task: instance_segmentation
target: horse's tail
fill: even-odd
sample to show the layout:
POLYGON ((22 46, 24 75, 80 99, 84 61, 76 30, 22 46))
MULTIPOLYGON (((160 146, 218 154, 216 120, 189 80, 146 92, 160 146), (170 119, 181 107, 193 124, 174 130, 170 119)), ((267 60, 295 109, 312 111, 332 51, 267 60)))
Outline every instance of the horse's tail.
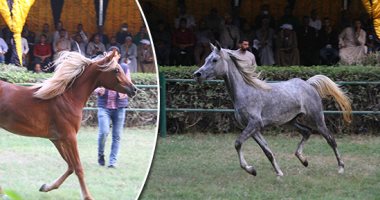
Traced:
POLYGON ((352 121, 352 115, 351 111, 352 111, 350 100, 344 92, 329 78, 323 75, 316 75, 307 80, 307 82, 315 88, 319 94, 321 98, 327 98, 328 96, 332 96, 339 105, 341 109, 343 112, 343 120, 349 123, 352 121))

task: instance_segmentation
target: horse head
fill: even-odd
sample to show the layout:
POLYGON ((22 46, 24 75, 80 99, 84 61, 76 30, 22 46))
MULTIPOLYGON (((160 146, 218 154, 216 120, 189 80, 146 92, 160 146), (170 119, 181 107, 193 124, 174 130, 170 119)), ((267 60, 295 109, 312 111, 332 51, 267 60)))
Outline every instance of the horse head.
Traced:
POLYGON ((120 57, 120 55, 116 50, 112 50, 114 51, 108 53, 104 58, 100 60, 95 63, 99 66, 102 72, 98 77, 98 86, 101 86, 106 88, 112 90, 122 93, 126 93, 129 97, 133 97, 136 93, 137 88, 135 87, 130 78, 127 77, 125 72, 123 68, 118 64, 118 61, 120 57))
POLYGON ((214 79, 217 77, 226 75, 228 64, 225 59, 226 57, 226 53, 224 48, 223 50, 218 42, 216 42, 216 45, 210 44, 212 51, 205 60, 205 64, 201 67, 196 71, 195 71, 193 75, 196 81, 201 82, 204 80, 209 80, 214 79))

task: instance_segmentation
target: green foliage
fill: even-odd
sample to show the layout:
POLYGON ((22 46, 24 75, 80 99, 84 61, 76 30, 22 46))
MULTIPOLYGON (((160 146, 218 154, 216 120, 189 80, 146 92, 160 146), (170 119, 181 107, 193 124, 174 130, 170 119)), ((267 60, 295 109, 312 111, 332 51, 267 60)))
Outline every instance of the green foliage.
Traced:
MULTIPOLYGON (((166 103, 168 108, 205 108, 209 109, 216 108, 233 108, 231 101, 223 83, 206 83, 202 84, 173 82, 167 82, 167 101, 166 103)), ((326 75, 335 81, 380 81, 380 67, 362 66, 337 66, 331 67, 321 66, 305 67, 301 66, 281 67, 275 67, 265 66, 263 67, 258 67, 262 78, 268 81, 278 80, 287 80, 296 77, 306 79, 318 74, 326 75)), ((170 112, 168 115, 168 128, 170 133, 177 133, 195 130, 209 132, 229 132, 238 130, 232 113, 196 113, 170 112)), ((375 85, 342 85, 343 90, 347 92, 352 101, 353 110, 357 110, 369 111, 380 110, 380 84, 375 85)), ((335 132, 352 133, 361 133, 372 132, 378 128, 379 119, 380 115, 355 115, 353 123, 348 126, 343 123, 341 116, 335 115, 326 115, 326 121, 331 130, 335 132)), ((192 74, 198 67, 161 67, 160 72, 164 73, 167 79, 192 79, 192 74)), ((334 101, 324 100, 324 110, 339 110, 334 101)))

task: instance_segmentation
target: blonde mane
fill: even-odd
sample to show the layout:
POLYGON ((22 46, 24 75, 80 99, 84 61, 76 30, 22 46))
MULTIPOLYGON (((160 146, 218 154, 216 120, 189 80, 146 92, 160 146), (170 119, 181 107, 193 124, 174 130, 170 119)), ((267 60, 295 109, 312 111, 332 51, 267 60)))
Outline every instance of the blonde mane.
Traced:
MULTIPOLYGON (((86 67, 95 61, 91 59, 85 57, 79 53, 75 52, 63 51, 58 56, 54 62, 55 70, 53 76, 45 81, 34 86, 34 88, 40 88, 34 93, 34 97, 42 99, 50 99, 55 97, 65 92, 66 89, 70 87, 73 82, 83 73, 86 67)), ((107 63, 107 64, 100 66, 101 70, 106 71, 111 70, 110 68, 115 65, 108 65, 111 63, 107 63)), ((114 62, 113 58, 110 62, 114 62)))
POLYGON ((256 65, 251 66, 244 63, 246 63, 242 57, 235 52, 237 51, 227 51, 228 54, 235 65, 239 72, 242 76, 245 83, 251 86, 259 89, 270 90, 272 87, 265 82, 266 81, 260 80, 260 73, 256 73, 256 65))

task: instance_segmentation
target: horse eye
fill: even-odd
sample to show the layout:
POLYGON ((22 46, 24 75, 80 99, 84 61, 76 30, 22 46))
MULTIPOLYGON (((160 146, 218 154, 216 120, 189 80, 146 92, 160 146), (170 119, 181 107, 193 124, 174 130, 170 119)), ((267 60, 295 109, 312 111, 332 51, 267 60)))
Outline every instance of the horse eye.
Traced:
POLYGON ((215 63, 217 62, 217 59, 213 59, 212 62, 215 63))
POLYGON ((116 74, 119 73, 119 69, 115 69, 114 71, 116 74))

